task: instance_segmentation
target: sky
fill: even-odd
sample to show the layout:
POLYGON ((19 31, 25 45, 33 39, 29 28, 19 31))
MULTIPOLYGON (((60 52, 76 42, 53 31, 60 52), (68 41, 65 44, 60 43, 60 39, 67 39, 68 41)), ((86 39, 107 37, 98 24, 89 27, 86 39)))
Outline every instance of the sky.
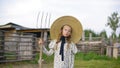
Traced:
MULTIPOLYGON (((81 23, 83 25, 83 29, 90 29, 97 33, 99 33, 104 30, 106 31, 108 36, 110 36, 112 31, 109 27, 106 27, 108 16, 112 16, 110 15, 114 12, 118 12, 118 13, 120 17, 120 0, 0 0, 0 25, 3 25, 8 23, 11 22, 27 27, 34 28, 50 28, 50 27, 54 21, 58 18, 62 16, 68 15, 76 17, 81 23)), ((120 28, 118 29, 117 30, 117 35, 120 34, 120 28)))

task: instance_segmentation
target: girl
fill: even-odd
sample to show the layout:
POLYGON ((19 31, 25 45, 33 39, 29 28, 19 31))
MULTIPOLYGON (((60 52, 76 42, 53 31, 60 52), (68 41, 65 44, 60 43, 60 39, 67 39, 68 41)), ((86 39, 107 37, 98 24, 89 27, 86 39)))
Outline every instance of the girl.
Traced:
MULTIPOLYGON (((74 56, 77 52, 77 48, 75 44, 76 43, 80 40, 82 33, 82 27, 79 21, 75 18, 71 16, 64 16, 59 18, 53 23, 53 24, 50 30, 51 38, 52 40, 49 45, 50 50, 48 51, 45 47, 44 45, 43 48, 43 52, 48 55, 52 55, 54 52, 54 68, 74 68, 74 56)), ((40 39, 39 44, 43 44, 42 45, 44 44, 43 40, 40 39)))

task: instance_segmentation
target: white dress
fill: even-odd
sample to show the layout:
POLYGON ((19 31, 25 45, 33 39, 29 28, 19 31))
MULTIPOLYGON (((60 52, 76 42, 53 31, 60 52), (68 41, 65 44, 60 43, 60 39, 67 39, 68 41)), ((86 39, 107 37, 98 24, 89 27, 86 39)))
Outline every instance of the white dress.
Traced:
POLYGON ((57 45, 56 42, 56 40, 52 40, 49 45, 50 50, 48 51, 44 46, 43 48, 43 52, 48 55, 52 55, 54 52, 54 68, 74 68, 74 54, 78 53, 77 52, 77 48, 75 44, 73 43, 69 44, 69 49, 67 46, 68 45, 66 42, 64 45, 64 61, 61 60, 61 55, 59 54, 60 50, 61 43, 60 41, 57 45), (57 48, 54 47, 57 46, 57 48))

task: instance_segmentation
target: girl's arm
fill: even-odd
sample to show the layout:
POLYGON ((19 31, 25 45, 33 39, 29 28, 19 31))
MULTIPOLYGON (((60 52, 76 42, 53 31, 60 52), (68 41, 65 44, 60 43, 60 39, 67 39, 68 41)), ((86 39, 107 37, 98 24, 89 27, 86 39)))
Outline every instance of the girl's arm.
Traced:
POLYGON ((71 44, 72 46, 71 50, 72 48, 72 53, 75 54, 76 54, 78 50, 76 45, 74 43, 71 44))
POLYGON ((52 49, 48 50, 44 47, 46 46, 43 46, 43 53, 44 53, 49 56, 51 56, 54 52, 54 50, 52 49))
POLYGON ((53 54, 54 52, 54 47, 56 43, 55 40, 52 40, 49 45, 49 49, 51 50, 47 50, 43 44, 43 53, 44 53, 49 56, 53 54))

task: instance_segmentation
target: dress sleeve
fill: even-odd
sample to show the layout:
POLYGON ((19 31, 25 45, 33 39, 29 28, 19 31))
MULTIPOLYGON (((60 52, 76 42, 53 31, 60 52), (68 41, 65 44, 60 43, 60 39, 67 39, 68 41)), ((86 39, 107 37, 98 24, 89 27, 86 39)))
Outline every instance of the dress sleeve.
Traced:
POLYGON ((78 50, 76 45, 73 43, 71 43, 71 49, 73 54, 76 54, 78 50))
POLYGON ((44 53, 49 56, 53 54, 54 52, 54 47, 56 43, 55 40, 52 40, 49 45, 49 49, 51 50, 47 50, 44 45, 43 48, 43 53, 44 53))

